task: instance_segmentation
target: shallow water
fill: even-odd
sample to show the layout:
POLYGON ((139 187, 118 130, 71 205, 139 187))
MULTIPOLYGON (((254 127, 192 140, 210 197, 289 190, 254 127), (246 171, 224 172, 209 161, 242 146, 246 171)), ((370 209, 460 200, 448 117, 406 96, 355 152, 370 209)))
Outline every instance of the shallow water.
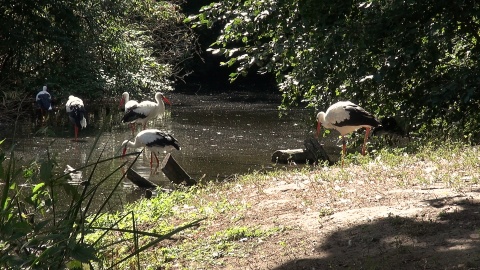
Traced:
MULTIPOLYGON (((315 128, 310 110, 302 109, 293 110, 287 115, 280 118, 277 108, 278 103, 259 100, 249 101, 213 96, 204 96, 173 94, 168 97, 173 105, 167 107, 164 117, 150 124, 148 128, 157 128, 171 133, 180 143, 182 150, 170 152, 177 161, 191 177, 197 180, 210 181, 222 180, 238 174, 261 170, 268 170, 280 165, 273 164, 270 159, 274 150, 303 148, 303 142, 308 136, 312 136, 315 128)), ((119 123, 122 113, 118 108, 107 113, 102 109, 96 109, 97 113, 89 115, 87 129, 80 131, 78 142, 72 141, 73 129, 64 115, 52 116, 45 126, 27 123, 18 126, 14 140, 12 132, 14 128, 4 129, 2 136, 7 138, 3 149, 15 143, 16 157, 22 157, 25 161, 45 159, 49 154, 58 161, 57 174, 62 175, 67 165, 75 169, 93 163, 98 159, 105 159, 120 155, 122 141, 133 137, 127 125, 119 123)), ((140 175, 161 186, 169 187, 169 182, 159 170, 153 173, 150 167, 150 156, 148 152, 140 155, 132 167, 140 175)), ((99 164, 95 171, 97 179, 117 169, 125 160, 129 164, 134 160, 135 156, 130 156, 125 159, 116 159, 99 164)), ((143 194, 134 188, 130 181, 124 180, 118 193, 119 199, 130 201, 143 194)), ((94 169, 88 168, 73 176, 77 182, 88 176, 94 169)), ((119 170, 111 179, 120 179, 123 171, 119 170)), ((108 194, 108 184, 104 191, 108 194)))

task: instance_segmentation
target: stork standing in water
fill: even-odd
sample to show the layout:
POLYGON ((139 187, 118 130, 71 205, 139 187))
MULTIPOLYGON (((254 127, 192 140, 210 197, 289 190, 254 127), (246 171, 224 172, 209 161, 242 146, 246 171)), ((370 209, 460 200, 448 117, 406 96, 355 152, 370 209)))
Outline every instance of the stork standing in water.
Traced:
POLYGON ((71 122, 73 123, 74 127, 75 137, 75 141, 77 141, 79 129, 84 128, 86 128, 87 124, 85 116, 86 114, 83 101, 79 98, 72 95, 70 95, 68 100, 66 104, 66 111, 68 115, 71 122))
MULTIPOLYGON (((317 137, 319 136, 322 124, 326 128, 331 129, 335 129, 342 135, 343 153, 343 157, 346 155, 346 144, 345 135, 346 135, 360 128, 366 128, 366 132, 362 149, 362 155, 365 155, 366 151, 366 144, 371 128, 379 127, 380 122, 370 113, 365 110, 361 107, 349 101, 340 101, 330 106, 326 112, 319 112, 317 115, 317 137)), ((343 165, 343 158, 342 159, 342 167, 343 165)))
POLYGON ((37 93, 36 98, 36 102, 40 108, 42 119, 43 122, 45 120, 45 116, 47 112, 52 110, 51 101, 51 96, 49 92, 48 94, 47 87, 48 86, 43 86, 43 89, 37 93))
POLYGON ((156 102, 148 101, 143 101, 134 106, 123 115, 122 122, 125 123, 138 123, 143 125, 143 129, 145 130, 147 122, 155 118, 159 115, 163 115, 165 111, 165 107, 164 102, 171 105, 170 101, 160 92, 157 92, 155 95, 156 102))
MULTIPOLYGON (((124 92, 122 95, 122 98, 120 102, 120 107, 124 106, 124 112, 125 114, 129 113, 132 109, 137 107, 139 103, 138 102, 134 100, 130 100, 129 94, 128 92, 124 92)), ((132 131, 132 135, 134 135, 135 131, 135 121, 131 122, 130 121, 129 125, 132 131)))
POLYGON ((127 140, 123 141, 122 145, 123 149, 122 155, 124 156, 126 153, 127 147, 136 148, 141 147, 145 147, 151 151, 150 165, 152 168, 153 160, 153 156, 155 156, 158 168, 159 162, 157 155, 160 151, 166 151, 174 149, 180 150, 181 148, 177 140, 171 135, 167 133, 161 131, 157 129, 147 129, 139 132, 133 141, 127 140))

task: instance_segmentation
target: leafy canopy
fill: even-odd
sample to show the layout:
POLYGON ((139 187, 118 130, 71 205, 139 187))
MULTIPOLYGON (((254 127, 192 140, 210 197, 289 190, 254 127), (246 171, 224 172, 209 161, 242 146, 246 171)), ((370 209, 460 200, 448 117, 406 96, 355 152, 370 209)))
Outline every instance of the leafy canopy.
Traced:
POLYGON ((160 1, 150 0, 101 1, 87 0, 61 1, 51 0, 38 1, 34 0, 0 0, 0 18, 2 25, 0 29, 0 80, 0 91, 20 91, 34 88, 38 90, 46 82, 64 97, 74 93, 84 97, 92 97, 117 95, 127 89, 136 92, 146 92, 169 89, 173 79, 185 76, 180 64, 191 56, 195 46, 191 30, 182 23, 184 17, 179 6, 183 0, 160 1))
POLYGON ((445 134, 455 132, 466 134, 479 128, 480 70, 479 56, 480 6, 479 2, 462 0, 446 1, 423 0, 391 1, 379 0, 363 1, 273 0, 224 0, 203 7, 198 14, 187 19, 194 26, 221 26, 222 30, 209 50, 226 57, 225 65, 235 67, 237 71, 231 74, 232 80, 254 69, 275 74, 279 88, 283 95, 283 108, 305 101, 310 107, 325 110, 331 102, 347 99, 357 103, 380 116, 394 116, 407 118, 413 128, 440 128, 445 134))

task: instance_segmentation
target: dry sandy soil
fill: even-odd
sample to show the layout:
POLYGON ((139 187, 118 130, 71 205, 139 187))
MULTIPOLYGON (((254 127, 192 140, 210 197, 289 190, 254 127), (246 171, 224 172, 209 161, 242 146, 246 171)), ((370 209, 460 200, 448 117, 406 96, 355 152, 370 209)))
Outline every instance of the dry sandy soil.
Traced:
MULTIPOLYGON (((355 269, 480 269, 480 194, 477 185, 472 183, 467 190, 454 190, 442 184, 425 186, 412 186, 404 188, 384 180, 365 182, 361 180, 363 176, 347 172, 346 178, 351 180, 334 182, 322 182, 318 175, 291 174, 288 181, 274 179, 263 186, 255 185, 239 185, 230 191, 232 199, 239 199, 252 206, 236 225, 262 226, 263 228, 284 227, 285 231, 262 240, 256 239, 244 239, 245 248, 250 245, 255 249, 246 256, 224 255, 219 269, 355 269)), ((218 221, 218 228, 232 226, 231 220, 218 221)))
MULTIPOLYGON (((265 238, 242 239, 243 250, 235 254, 218 254, 218 267, 191 265, 185 269, 272 269, 279 270, 304 269, 480 269, 480 186, 470 181, 479 176, 478 164, 466 169, 460 160, 456 169, 469 176, 461 179, 467 183, 459 187, 448 186, 443 177, 448 178, 450 173, 448 166, 423 164, 419 165, 425 185, 417 185, 418 175, 409 176, 410 170, 407 166, 383 172, 379 169, 367 170, 352 166, 343 170, 337 167, 319 169, 321 173, 292 173, 281 178, 253 184, 239 184, 226 193, 229 198, 250 206, 245 213, 239 213, 240 218, 233 218, 229 214, 214 221, 198 237, 208 237, 214 232, 237 226, 269 228, 286 228, 281 232, 265 238), (339 181, 325 181, 322 174, 336 174, 339 181), (399 178, 410 179, 416 179, 403 185, 399 183, 399 178), (439 170, 432 174, 429 170, 439 170)), ((218 195, 212 194, 211 200, 220 199, 218 195)))

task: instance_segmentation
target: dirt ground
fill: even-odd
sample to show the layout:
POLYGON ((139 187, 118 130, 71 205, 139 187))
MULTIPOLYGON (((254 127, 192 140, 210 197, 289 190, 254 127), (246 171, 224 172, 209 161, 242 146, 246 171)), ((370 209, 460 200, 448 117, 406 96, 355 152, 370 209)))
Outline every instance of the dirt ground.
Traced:
MULTIPOLYGON (((306 269, 310 270, 335 269, 480 269, 480 185, 468 182, 460 188, 448 186, 448 181, 427 179, 427 185, 418 185, 406 183, 402 187, 395 178, 395 174, 409 175, 409 168, 403 167, 396 172, 386 172, 367 177, 365 171, 358 168, 333 169, 322 173, 341 175, 339 181, 324 181, 318 173, 306 174, 296 173, 259 184, 239 185, 229 191, 228 197, 250 206, 245 214, 234 221, 229 217, 209 225, 203 236, 208 237, 209 233, 236 226, 271 228, 284 228, 283 232, 264 238, 241 239, 244 251, 234 254, 219 254, 218 266, 205 269, 262 269, 285 270, 306 269)), ((428 177, 431 166, 424 163, 422 169, 428 177)), ((474 173, 463 168, 465 174, 478 175, 478 164, 474 173)), ((243 101, 244 97, 240 95, 239 99, 243 101)), ((203 269, 195 266, 191 269, 203 269)))
MULTIPOLYGON (((249 256, 224 256, 222 266, 218 269, 274 269, 278 270, 299 269, 480 269, 480 194, 477 185, 469 185, 469 190, 453 190, 441 184, 428 186, 413 186, 402 188, 381 179, 367 183, 352 175, 351 181, 334 183, 319 181, 314 175, 310 176, 292 174, 288 181, 274 180, 265 186, 239 186, 231 191, 232 198, 241 199, 246 203, 252 205, 237 225, 261 226, 265 228, 275 227, 284 227, 285 231, 262 240, 257 239, 245 240, 244 245, 252 244, 254 249, 249 256)), ((233 225, 229 224, 216 224, 220 227, 233 225)))

